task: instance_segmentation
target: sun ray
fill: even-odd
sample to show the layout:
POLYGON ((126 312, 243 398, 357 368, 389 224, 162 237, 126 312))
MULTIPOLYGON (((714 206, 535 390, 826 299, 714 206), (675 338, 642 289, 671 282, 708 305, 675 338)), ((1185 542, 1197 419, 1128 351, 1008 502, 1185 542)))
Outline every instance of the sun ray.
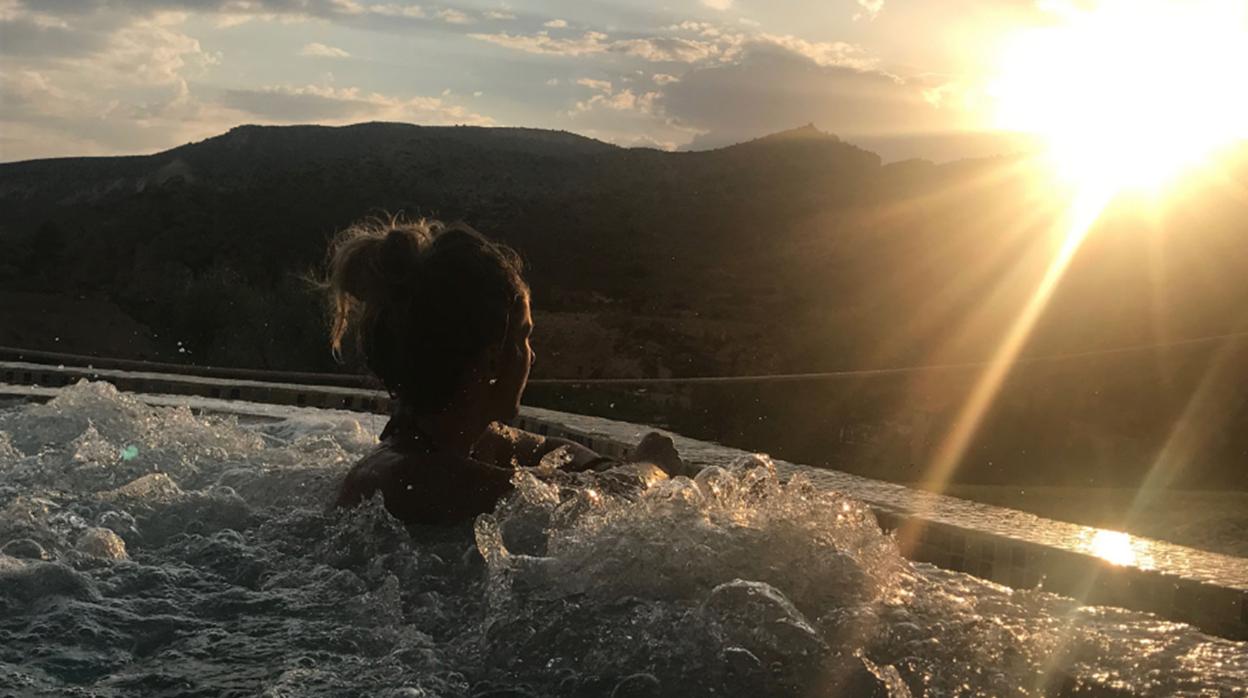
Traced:
MULTIPOLYGON (((1231 415, 1228 408, 1241 394, 1234 375, 1248 354, 1248 345, 1242 337, 1230 337, 1217 347, 1200 380, 1190 396, 1182 412, 1172 425, 1166 440, 1137 489, 1135 497, 1124 518, 1126 527, 1132 526, 1155 499, 1171 485, 1207 441, 1212 437, 1231 415)), ((1244 327, 1246 323, 1242 322, 1237 327, 1244 327)))
POLYGON ((987 366, 976 380, 967 401, 959 411, 949 432, 937 449, 923 479, 923 489, 941 492, 959 463, 1010 370, 1092 224, 1100 213, 1108 197, 1103 191, 1080 191, 1070 205, 1060 225, 1063 232, 1062 241, 1042 279, 1008 330, 987 366))
MULTIPOLYGON (((904 347, 911 346, 928 332, 946 326, 955 319, 963 307, 968 294, 991 281, 992 275, 1000 273, 1014 249, 1011 245, 1033 232, 1040 219, 1057 211, 1051 202, 1041 202, 1011 216, 1004 227, 992 228, 986 223, 982 238, 975 239, 977 256, 957 259, 958 271, 935 294, 920 300, 905 326, 893 334, 882 338, 872 353, 872 365, 886 360, 904 347)), ((906 225, 904 217, 925 206, 936 206, 964 201, 973 191, 1014 182, 1026 183, 1036 164, 1031 158, 1019 157, 974 177, 923 195, 910 198, 881 210, 874 210, 866 221, 871 224, 906 225)), ((959 359, 954 357, 947 359, 933 359, 930 363, 945 363, 959 359)))
MULTIPOLYGON (((1054 229, 1060 236, 1060 242, 1043 276, 1002 338, 991 359, 975 379, 969 396, 958 411, 952 425, 938 445, 919 482, 920 489, 938 493, 943 492, 959 465, 1004 382, 1090 229, 1112 195, 1107 188, 1087 188, 1075 192, 1054 229)), ((918 526, 904 526, 898 532, 898 541, 904 553, 914 545, 920 532, 918 526)))
POLYGON ((1162 187, 1214 158, 1220 151, 1248 134, 1248 92, 1234 88, 1248 61, 1248 4, 1225 0, 1105 0, 1091 7, 1055 1, 1057 23, 1016 33, 1006 41, 999 74, 988 90, 997 106, 996 126, 1039 135, 1046 146, 1042 159, 1052 175, 1052 187, 1069 202, 1055 229, 1062 235, 1044 273, 1004 333, 987 367, 979 374, 951 426, 925 469, 923 488, 941 492, 957 468, 1024 346, 1093 224, 1112 200, 1127 190, 1156 195, 1162 187))

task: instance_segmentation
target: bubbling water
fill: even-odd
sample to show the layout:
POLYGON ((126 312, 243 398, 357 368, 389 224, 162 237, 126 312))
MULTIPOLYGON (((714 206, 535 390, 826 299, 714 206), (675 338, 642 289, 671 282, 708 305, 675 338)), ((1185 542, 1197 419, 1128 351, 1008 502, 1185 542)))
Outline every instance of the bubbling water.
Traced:
POLYGON ((606 694, 626 688, 648 694, 791 695, 810 685, 908 696, 899 678, 891 692, 860 658, 869 630, 853 620, 899 593, 898 582, 905 565, 891 539, 880 534, 872 514, 860 504, 832 492, 821 492, 799 477, 781 484, 770 461, 757 456, 726 469, 706 467, 694 481, 678 477, 634 495, 605 493, 589 478, 578 487, 562 487, 519 473, 517 493, 492 516, 479 517, 475 526, 477 546, 487 564, 489 609, 484 622, 491 670, 513 675, 535 665, 564 676, 562 687, 572 694, 606 694))
POLYGON ((491 514, 459 527, 403 527, 376 500, 351 511, 326 508, 345 469, 375 446, 379 417, 300 409, 266 422, 147 406, 105 384, 84 382, 64 389, 51 402, 0 409, 0 694, 181 695, 603 696, 682 695, 1236 695, 1248 684, 1247 647, 1136 612, 1086 607, 1040 590, 1018 591, 903 559, 863 504, 795 477, 782 481, 764 456, 638 489, 609 476, 517 473, 517 491, 491 514))

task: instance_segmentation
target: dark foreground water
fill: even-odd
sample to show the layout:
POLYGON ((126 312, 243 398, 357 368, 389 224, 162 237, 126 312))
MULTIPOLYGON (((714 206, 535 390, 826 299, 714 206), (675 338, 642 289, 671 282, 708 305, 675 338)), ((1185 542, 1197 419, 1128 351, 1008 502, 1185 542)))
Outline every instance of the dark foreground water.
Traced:
POLYGON ((563 696, 1248 695, 1248 647, 1151 616, 1110 608, 1087 608, 1039 590, 1020 592, 902 559, 861 504, 796 478, 781 484, 763 458, 663 484, 637 496, 585 478, 563 477, 558 486, 524 475, 518 494, 492 515, 460 528, 406 530, 376 505, 343 514, 324 507, 344 469, 375 445, 379 421, 370 416, 293 409, 281 420, 258 422, 143 405, 100 382, 65 388, 52 403, 19 405, 0 414, 0 695, 215 695, 563 696))

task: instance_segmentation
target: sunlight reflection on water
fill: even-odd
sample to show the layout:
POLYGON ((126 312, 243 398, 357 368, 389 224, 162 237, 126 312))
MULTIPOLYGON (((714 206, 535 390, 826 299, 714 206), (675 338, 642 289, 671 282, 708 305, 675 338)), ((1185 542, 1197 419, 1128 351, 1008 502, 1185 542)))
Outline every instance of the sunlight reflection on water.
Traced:
POLYGON ((1154 567, 1152 558, 1148 550, 1148 542, 1124 532, 1108 530, 1097 530, 1086 540, 1080 541, 1080 545, 1090 553, 1112 564, 1122 566, 1136 566, 1147 569, 1154 567))

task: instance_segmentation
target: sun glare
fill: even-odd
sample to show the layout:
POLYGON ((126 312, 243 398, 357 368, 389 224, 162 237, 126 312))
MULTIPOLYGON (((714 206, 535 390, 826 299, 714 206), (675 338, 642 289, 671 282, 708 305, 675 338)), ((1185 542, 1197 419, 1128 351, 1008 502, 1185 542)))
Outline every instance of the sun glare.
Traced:
POLYGON ((1248 63, 1248 4, 1242 0, 1109 0, 1087 10, 1087 4, 1048 2, 1055 19, 1053 25, 1022 31, 1005 39, 996 77, 989 86, 997 127, 1040 135, 1057 175, 1070 186, 1108 196, 1127 189, 1155 191, 1202 164, 1221 148, 1248 135, 1248 92, 1242 86, 1248 63))
POLYGON ((1105 530, 1098 530, 1089 541, 1087 547, 1092 554, 1114 565, 1130 565, 1135 562, 1136 556, 1132 546, 1132 537, 1124 532, 1105 530))
MULTIPOLYGON (((1092 227, 1117 194, 1130 190, 1156 193, 1182 175, 1206 163, 1223 148, 1248 135, 1248 92, 1240 87, 1248 62, 1248 2, 1241 0, 1042 0, 1044 9, 1053 12, 1053 23, 1004 37, 997 77, 988 86, 998 128, 1040 136, 1046 146, 1046 156, 1060 183, 1052 201, 1056 214, 1051 230, 1057 244, 1046 271, 1005 332, 927 468, 923 488, 940 492, 953 476, 1015 362, 1092 227)), ((1133 549, 1122 550, 1123 539, 1110 535, 1093 540, 1093 553, 1120 564, 1133 549)))

